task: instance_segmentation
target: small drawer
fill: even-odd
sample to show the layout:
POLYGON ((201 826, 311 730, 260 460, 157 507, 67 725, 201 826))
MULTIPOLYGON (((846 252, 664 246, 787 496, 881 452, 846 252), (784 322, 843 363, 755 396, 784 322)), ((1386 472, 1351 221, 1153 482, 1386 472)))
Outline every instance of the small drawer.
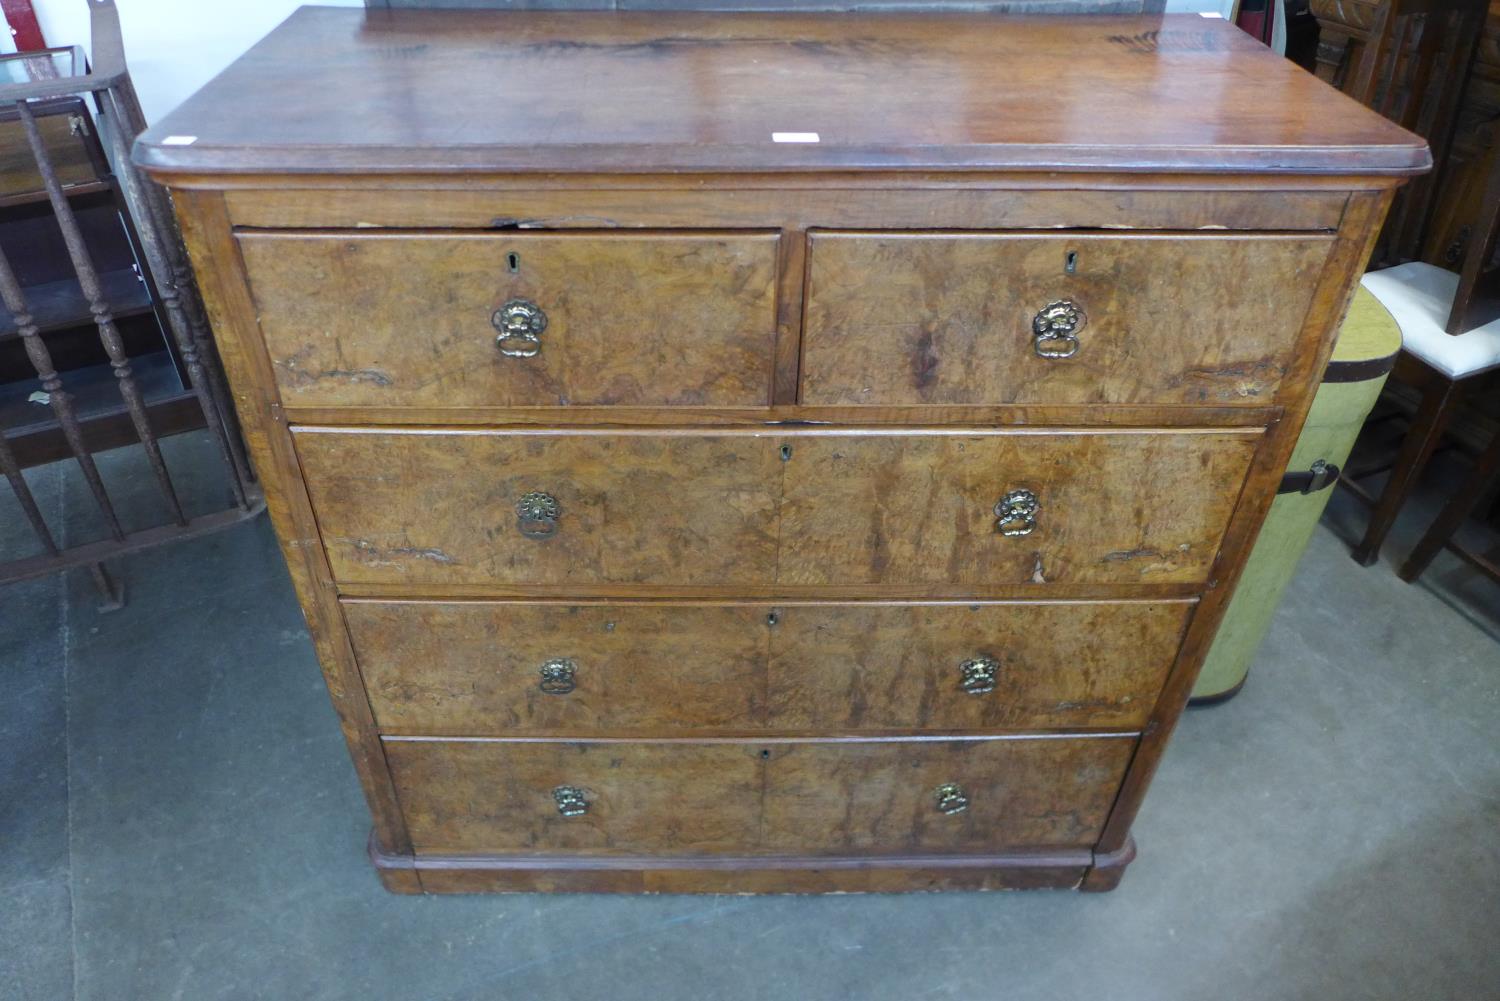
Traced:
POLYGON ((1087 847, 1097 840, 1137 740, 1132 735, 1061 738, 981 738, 932 741, 565 741, 441 740, 386 738, 385 750, 414 848, 417 854, 760 855, 998 851, 1034 847, 1087 847))
POLYGON ((765 233, 371 233, 245 232, 237 236, 282 399, 289 406, 533 407, 590 406, 759 406, 768 404, 775 334, 777 235, 765 233))
POLYGON ((810 235, 801 401, 808 405, 1127 404, 1266 405, 1275 401, 1332 242, 1332 235, 865 233, 818 232, 810 235))
POLYGON ((759 586, 943 585, 970 589, 988 587, 1201 582, 1209 574, 1261 430, 1182 431, 834 430, 530 431, 297 428, 294 438, 333 574, 341 582, 373 584, 759 586))
POLYGON ((1145 724, 1175 654, 1192 602, 695 603, 344 601, 344 614, 377 724, 387 732, 436 735, 601 734, 677 730, 796 732, 953 731, 1139 727, 1145 724))

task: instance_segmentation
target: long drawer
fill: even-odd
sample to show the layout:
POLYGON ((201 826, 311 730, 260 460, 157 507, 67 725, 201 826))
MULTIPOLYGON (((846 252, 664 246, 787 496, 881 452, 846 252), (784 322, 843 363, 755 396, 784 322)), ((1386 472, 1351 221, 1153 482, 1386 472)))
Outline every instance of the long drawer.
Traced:
POLYGON ((810 236, 801 402, 811 405, 918 405, 1036 403, 1083 404, 1267 404, 1277 396, 1333 240, 1331 234, 867 233, 818 232, 810 236))
POLYGON ((340 581, 384 584, 545 585, 634 584, 713 586, 944 584, 963 587, 1082 584, 1197 583, 1207 578, 1261 429, 1196 431, 838 430, 543 431, 350 429, 300 427, 293 435, 334 576, 340 581))
POLYGON ((1172 663, 1192 602, 766 603, 344 601, 343 610, 377 723, 385 732, 466 735, 578 734, 711 729, 855 733, 873 731, 952 731, 1143 726, 1172 663))
POLYGON ((418 854, 575 854, 741 855, 941 852, 1089 846, 1095 843, 1137 741, 1129 736, 918 741, 617 742, 422 740, 386 738, 385 749, 414 848, 418 854))
POLYGON ((251 233, 237 237, 280 393, 288 405, 349 406, 564 406, 568 405, 757 406, 768 405, 776 324, 777 234, 749 232, 606 233, 251 233))

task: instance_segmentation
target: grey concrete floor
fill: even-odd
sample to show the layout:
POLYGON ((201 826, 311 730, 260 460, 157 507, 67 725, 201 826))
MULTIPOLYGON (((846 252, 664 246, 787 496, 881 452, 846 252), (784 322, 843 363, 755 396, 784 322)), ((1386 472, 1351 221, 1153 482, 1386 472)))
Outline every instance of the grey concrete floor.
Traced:
MULTIPOLYGON (((1336 497, 1240 697, 1186 716, 1136 827, 1142 855, 1113 895, 1060 893, 810 897, 397 897, 384 893, 362 856, 368 820, 283 566, 264 518, 215 536, 121 560, 129 601, 125 610, 100 615, 83 572, 0 589, 0 997, 7 999, 593 999, 1153 999, 1465 999, 1500 999, 1500 645, 1500 591, 1444 555, 1417 587, 1400 583, 1388 563, 1361 570, 1341 542, 1363 522, 1353 502, 1336 497)), ((98 533, 85 495, 66 466, 31 472, 46 509, 74 540, 98 533)), ((199 509, 223 500, 204 441, 173 440, 168 459, 190 480, 199 509)), ((106 461, 106 476, 132 499, 130 518, 146 518, 154 503, 143 471, 122 451, 106 461)), ((0 554, 26 544, 7 490, 0 493, 0 554)), ((1409 515, 1389 550, 1399 558, 1424 519, 1409 515)))

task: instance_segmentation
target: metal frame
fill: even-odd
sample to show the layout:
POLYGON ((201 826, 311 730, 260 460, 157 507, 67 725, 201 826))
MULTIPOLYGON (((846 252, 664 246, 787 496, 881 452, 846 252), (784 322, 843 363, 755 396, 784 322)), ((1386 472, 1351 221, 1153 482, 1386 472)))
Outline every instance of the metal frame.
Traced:
MULTIPOLYGON (((106 608, 122 604, 122 591, 104 567, 105 558, 215 531, 258 514, 265 507, 248 462, 206 318, 165 191, 139 173, 131 162, 128 148, 146 125, 123 58, 118 18, 113 0, 90 0, 94 66, 90 70, 79 48, 72 46, 81 75, 0 85, 0 105, 15 106, 52 209, 138 441, 147 458, 169 523, 127 533, 102 480, 72 398, 29 308, 26 293, 5 254, 0 249, 0 298, 13 314, 23 345, 70 451, 109 530, 109 538, 67 549, 59 546, 26 481, 4 428, 0 428, 0 466, 45 553, 0 564, 0 584, 36 577, 75 566, 89 566, 106 608), (187 384, 223 459, 234 501, 229 509, 190 519, 184 512, 160 446, 160 435, 134 373, 90 252, 35 121, 32 103, 63 96, 92 96, 100 135, 107 140, 114 176, 124 200, 177 353, 187 371, 187 384)), ((5 57, 26 59, 27 52, 5 57)))

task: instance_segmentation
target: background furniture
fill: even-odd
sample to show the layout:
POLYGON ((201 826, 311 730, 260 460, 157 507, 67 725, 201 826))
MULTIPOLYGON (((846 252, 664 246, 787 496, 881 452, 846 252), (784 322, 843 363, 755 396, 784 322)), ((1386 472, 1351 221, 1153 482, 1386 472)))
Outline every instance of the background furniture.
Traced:
POLYGON ((1446 547, 1493 580, 1500 581, 1500 565, 1492 556, 1458 544, 1455 538, 1462 524, 1482 499, 1500 483, 1500 434, 1496 434, 1481 454, 1467 479, 1442 510, 1399 570, 1399 575, 1408 582, 1414 582, 1430 563, 1439 550, 1446 547))
POLYGON ((1313 0, 1313 11, 1319 16, 1321 31, 1318 59, 1318 75, 1380 113, 1427 138, 1434 152, 1434 169, 1430 175, 1412 182, 1397 197, 1371 262, 1375 267, 1418 259, 1438 180, 1443 177, 1465 83, 1488 10, 1488 0, 1313 0))
MULTIPOLYGON (((36 127, 99 278, 105 301, 154 426, 203 427, 202 413, 185 384, 186 374, 166 331, 166 322, 118 183, 101 146, 94 119, 81 97, 66 97, 34 102, 32 112, 36 127)), ((106 436, 124 442, 135 438, 86 294, 81 286, 16 106, 0 107, 0 249, 13 264, 39 334, 44 336, 56 370, 69 374, 69 387, 86 436, 106 436)), ((60 424, 46 404, 32 401, 37 379, 11 311, 0 304, 0 421, 22 468, 68 457, 68 446, 60 424)), ((33 57, 11 56, 11 64, 29 64, 33 57)))
POLYGON ((1456 274, 1420 261, 1369 273, 1362 282, 1394 316, 1403 334, 1403 350, 1392 375, 1421 392, 1420 402, 1398 452, 1385 486, 1375 504, 1364 536, 1352 554, 1366 567, 1377 562, 1382 544, 1446 430, 1467 383, 1500 367, 1500 320, 1457 336, 1445 332, 1460 280, 1456 274))
POLYGON ((256 514, 263 507, 246 462, 210 336, 164 193, 129 164, 128 144, 144 126, 125 67, 113 2, 92 0, 94 68, 77 46, 0 56, 0 390, 0 467, 36 540, 36 551, 0 561, 0 584, 88 565, 107 608, 119 606, 123 592, 104 567, 106 558, 219 529, 256 514), (76 462, 96 506, 105 538, 61 546, 23 475, 25 468, 70 457, 76 462), (219 448, 232 498, 229 509, 203 514, 187 511, 179 500, 160 442, 166 435, 207 427, 219 448), (120 515, 94 455, 127 445, 141 448, 161 499, 165 523, 137 525, 120 515))
MULTIPOLYGON (((1344 481, 1373 507, 1370 523, 1353 556, 1366 566, 1375 563, 1384 540, 1426 466, 1464 406, 1464 388, 1486 382, 1500 360, 1500 342, 1486 324, 1500 316, 1500 290, 1494 286, 1495 232, 1500 216, 1500 173, 1493 151, 1500 96, 1500 5, 1471 2, 1442 3, 1408 0, 1314 0, 1323 35, 1319 53, 1319 75, 1343 87, 1351 95, 1431 139, 1437 168, 1399 196, 1372 262, 1389 267, 1366 284, 1400 319, 1407 345, 1392 375, 1396 400, 1416 392, 1410 425, 1391 463, 1350 472, 1344 481), (1379 498, 1369 498, 1357 480, 1388 468, 1391 474, 1379 498)), ((1476 437, 1473 428, 1499 416, 1471 411, 1458 418, 1467 440, 1476 437)))
POLYGON ((138 142, 137 161, 172 187, 283 547, 376 822, 370 855, 392 890, 812 891, 1115 885, 1134 851, 1128 832, 1289 456, 1394 188, 1430 162, 1424 142, 1330 90, 1223 22, 1178 18, 1060 18, 381 12, 305 8, 138 142), (1294 114, 1270 118, 1247 78, 1283 95, 1294 114), (264 115, 285 94, 301 101, 299 116, 264 115), (1059 51, 1087 71, 1057 73, 1059 51))
POLYGON ((1402 341, 1399 325, 1367 289, 1359 289, 1339 330, 1335 347, 1273 503, 1193 689, 1192 705, 1218 703, 1236 694, 1246 679, 1252 660, 1270 628, 1274 614, 1338 481, 1362 426, 1399 355, 1402 341))

